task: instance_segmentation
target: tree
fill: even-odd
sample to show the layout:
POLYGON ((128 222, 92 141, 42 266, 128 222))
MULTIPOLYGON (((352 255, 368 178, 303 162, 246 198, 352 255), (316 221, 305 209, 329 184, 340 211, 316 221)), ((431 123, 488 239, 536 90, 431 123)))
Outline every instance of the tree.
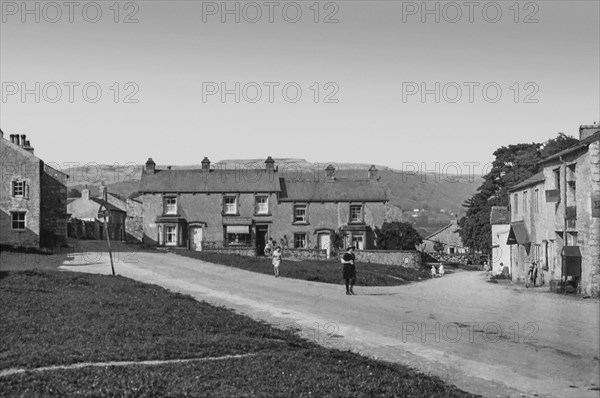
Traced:
POLYGON ((422 239, 418 232, 413 227, 410 223, 393 221, 395 222, 385 222, 381 228, 375 228, 376 242, 377 249, 382 250, 416 250, 416 246, 422 244, 422 239))
POLYGON ((493 154, 495 157, 490 172, 483 177, 484 181, 475 194, 462 205, 466 208, 466 215, 459 220, 459 234, 464 244, 474 250, 489 254, 491 250, 491 228, 489 221, 492 206, 505 206, 509 205, 508 189, 512 186, 525 180, 541 170, 539 161, 546 157, 570 147, 579 141, 560 132, 556 138, 548 140, 543 144, 538 143, 509 145, 497 149, 493 154))
POLYGON ((72 198, 79 198, 83 195, 81 193, 78 189, 74 188, 71 188, 73 189, 69 190, 67 197, 72 198))
POLYGON ((444 251, 444 244, 439 240, 435 240, 434 243, 433 247, 434 251, 440 254, 444 251))

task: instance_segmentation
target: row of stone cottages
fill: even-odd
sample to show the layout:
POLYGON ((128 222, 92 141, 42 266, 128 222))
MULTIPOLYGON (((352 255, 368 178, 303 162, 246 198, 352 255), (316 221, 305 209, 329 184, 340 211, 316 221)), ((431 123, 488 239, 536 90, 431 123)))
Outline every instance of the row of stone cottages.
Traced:
POLYGON ((501 273, 504 267, 515 281, 524 282, 530 266, 534 262, 540 270, 537 283, 541 283, 542 272, 546 286, 557 284, 584 294, 595 296, 599 295, 600 269, 600 127, 596 124, 580 127, 579 143, 541 161, 542 171, 509 189, 510 207, 493 207, 491 214, 493 252, 492 257, 493 273, 501 273))

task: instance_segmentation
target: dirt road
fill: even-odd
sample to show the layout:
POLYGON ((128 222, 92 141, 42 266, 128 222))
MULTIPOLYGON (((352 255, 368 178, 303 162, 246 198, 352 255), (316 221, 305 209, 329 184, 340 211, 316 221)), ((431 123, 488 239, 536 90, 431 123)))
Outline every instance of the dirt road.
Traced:
MULTIPOLYGON (((569 299, 554 294, 486 283, 482 272, 459 272, 442 278, 405 286, 379 288, 355 287, 356 296, 346 296, 342 285, 330 285, 285 278, 285 268, 294 266, 291 262, 283 262, 280 278, 202 262, 168 253, 142 252, 120 256, 115 266, 118 274, 191 295, 198 299, 233 308, 250 316, 286 327, 298 327, 304 336, 327 346, 348 349, 378 358, 402 363, 434 375, 465 390, 489 396, 525 396, 600 397, 599 301, 569 299)), ((59 268, 65 270, 109 274, 110 266, 106 255, 79 253, 62 261, 59 268)), ((13 268, 5 259, 2 269, 13 268)))

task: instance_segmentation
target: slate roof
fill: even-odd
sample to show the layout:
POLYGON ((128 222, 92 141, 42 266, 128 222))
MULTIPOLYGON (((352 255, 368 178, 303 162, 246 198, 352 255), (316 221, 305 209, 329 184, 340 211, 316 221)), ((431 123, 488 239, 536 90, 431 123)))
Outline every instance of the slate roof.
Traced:
POLYGON ((600 129, 593 134, 582 140, 577 144, 571 147, 559 152, 544 159, 538 162, 541 164, 558 159, 562 156, 566 155, 579 150, 585 148, 591 144, 592 142, 600 140, 600 129))
POLYGON ((233 192, 280 192, 279 176, 276 171, 270 172, 264 169, 246 170, 233 170, 213 169, 208 173, 199 169, 179 169, 175 170, 156 170, 155 174, 142 172, 138 193, 174 193, 185 192, 210 193, 233 192))
POLYGON ((97 198, 90 198, 90 200, 102 205, 106 208, 111 211, 116 211, 125 213, 124 211, 113 205, 101 199, 97 198))
POLYGON ((493 206, 491 210, 490 219, 490 225, 506 224, 510 224, 510 213, 508 207, 504 206, 493 206))
POLYGON ((511 192, 519 189, 538 184, 545 181, 545 179, 543 171, 541 171, 519 183, 509 188, 508 191, 511 192))
POLYGON ((286 180, 282 178, 280 182, 281 188, 280 201, 285 202, 295 201, 318 202, 384 202, 389 200, 384 186, 377 181, 365 179, 337 179, 332 181, 320 180, 286 180))

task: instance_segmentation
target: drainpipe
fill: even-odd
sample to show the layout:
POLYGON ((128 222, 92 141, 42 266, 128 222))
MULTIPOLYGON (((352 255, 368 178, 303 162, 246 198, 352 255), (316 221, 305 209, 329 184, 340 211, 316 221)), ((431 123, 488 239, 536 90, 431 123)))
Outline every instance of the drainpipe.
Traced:
MULTIPOLYGON (((567 183, 567 170, 566 163, 562 156, 560 156, 559 159, 562 163, 563 177, 563 193, 562 191, 564 212, 563 217, 563 248, 561 249, 561 253, 567 245, 567 183)), ((562 254, 561 256, 561 278, 566 282, 566 277, 563 273, 564 269, 564 262, 562 254)))

